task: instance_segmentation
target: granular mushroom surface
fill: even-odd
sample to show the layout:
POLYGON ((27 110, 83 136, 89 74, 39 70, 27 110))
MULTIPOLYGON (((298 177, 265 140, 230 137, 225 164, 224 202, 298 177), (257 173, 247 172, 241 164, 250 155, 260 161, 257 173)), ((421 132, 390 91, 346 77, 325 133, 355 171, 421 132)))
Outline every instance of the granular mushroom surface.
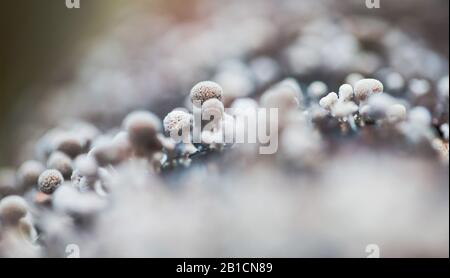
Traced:
POLYGON ((123 1, 127 12, 121 13, 72 66, 53 68, 59 78, 42 91, 41 82, 25 82, 36 96, 14 91, 32 105, 10 105, 18 111, 1 118, 15 120, 5 134, 11 134, 16 144, 2 143, 0 149, 10 148, 14 158, 0 168, 0 257, 66 257, 68 244, 76 243, 84 257, 367 257, 366 250, 378 246, 382 257, 449 257, 449 206, 448 185, 449 171, 448 42, 443 35, 431 31, 448 29, 447 1, 382 1, 381 9, 367 9, 363 1, 344 1, 310 0, 206 1, 178 1, 176 6, 160 0, 148 6, 142 1, 123 1))

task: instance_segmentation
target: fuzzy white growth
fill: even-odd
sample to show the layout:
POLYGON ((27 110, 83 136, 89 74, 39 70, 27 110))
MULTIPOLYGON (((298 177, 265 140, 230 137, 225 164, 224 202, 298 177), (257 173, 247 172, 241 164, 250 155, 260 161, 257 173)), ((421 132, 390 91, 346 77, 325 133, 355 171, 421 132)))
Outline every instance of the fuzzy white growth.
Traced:
POLYGON ((224 103, 228 104, 233 100, 238 97, 243 97, 249 95, 254 89, 255 85, 253 81, 253 77, 251 71, 246 64, 239 60, 229 60, 219 65, 220 69, 214 77, 213 80, 222 87, 223 91, 223 99, 224 103))
POLYGON ((425 140, 431 142, 435 137, 434 131, 433 131, 431 126, 432 122, 432 116, 430 112, 424 107, 417 106, 419 107, 415 107, 409 111, 407 121, 401 123, 399 127, 403 134, 411 141, 415 143, 425 140))
POLYGON ((191 89, 190 96, 191 102, 196 105, 199 104, 199 105, 203 104, 206 100, 213 98, 215 98, 221 101, 223 96, 223 91, 222 87, 218 84, 212 81, 203 81, 198 83, 191 89))
POLYGON ((4 196, 10 195, 17 191, 16 184, 16 175, 15 170, 7 168, 3 168, 5 169, 0 169, 0 199, 4 196))
POLYGON ((180 130, 185 131, 185 130, 189 131, 190 129, 191 124, 192 120, 192 115, 186 112, 179 110, 175 110, 166 115, 166 116, 163 121, 164 129, 166 133, 170 134, 173 132, 177 132, 177 134, 180 130))
POLYGON ((206 101, 205 101, 202 106, 202 113, 210 114, 213 113, 219 117, 217 120, 221 120, 223 118, 224 110, 224 106, 222 102, 217 99, 210 99, 206 101))
POLYGON ((268 84, 277 78, 280 74, 280 68, 277 62, 273 59, 269 57, 258 57, 250 62, 250 68, 256 81, 257 85, 264 85, 268 84))
POLYGON ((281 151, 284 155, 287 160, 293 163, 297 166, 310 166, 320 161, 319 158, 323 149, 322 139, 319 133, 313 130, 303 126, 291 125, 283 132, 281 140, 281 151))
POLYGON ((38 183, 38 187, 40 191, 46 194, 52 194, 64 181, 64 179, 61 173, 57 170, 53 169, 50 169, 45 171, 39 176, 38 183))
POLYGON ((418 106, 420 107, 415 107, 410 111, 409 116, 409 121, 413 124, 419 126, 427 127, 431 125, 432 121, 432 117, 429 111, 424 107, 422 107, 418 106))
POLYGON ((123 122, 123 125, 128 135, 129 140, 133 146, 143 152, 153 150, 160 148, 160 145, 156 139, 157 133, 161 131, 162 127, 160 120, 157 116, 150 112, 146 111, 134 111, 127 115, 123 122))
POLYGON ((287 111, 289 110, 298 108, 303 98, 302 92, 297 82, 293 78, 288 78, 275 85, 265 92, 261 97, 260 102, 262 107, 269 108, 277 108, 283 111, 287 111))
POLYGON ((149 132, 149 136, 156 134, 157 132, 161 130, 161 125, 160 121, 158 117, 152 113, 147 111, 134 111, 127 115, 123 122, 124 127, 128 133, 132 138, 136 137, 138 138, 144 134, 149 132))
POLYGON ((238 98, 240 99, 236 99, 231 105, 231 109, 232 107, 231 113, 236 116, 239 115, 245 115, 248 113, 255 113, 258 107, 258 103, 254 100, 250 98, 238 98))
POLYGON ((359 107, 359 113, 362 117, 367 118, 371 115, 370 114, 371 109, 370 105, 366 104, 359 107))
POLYGON ((320 106, 319 104, 313 103, 306 113, 307 118, 313 121, 322 120, 328 116, 330 112, 320 106))
POLYGON ((55 210, 61 212, 72 214, 83 215, 91 214, 97 212, 102 209, 105 205, 105 201, 103 200, 95 194, 90 192, 80 193, 73 187, 69 185, 63 185, 55 191, 52 201, 55 210))
POLYGON ((423 79, 411 79, 409 83, 409 89, 413 95, 414 95, 417 97, 422 96, 426 94, 431 90, 431 86, 429 82, 427 80, 423 79))
POLYGON ((331 92, 326 96, 320 99, 319 104, 321 107, 325 109, 330 111, 334 105, 338 100, 338 96, 335 92, 331 92))
POLYGON ((398 90, 403 88, 405 84, 405 81, 403 77, 399 73, 395 72, 390 72, 386 77, 386 87, 390 90, 398 90))
POLYGON ((356 100, 363 101, 373 94, 380 93, 384 92, 383 91, 383 85, 379 80, 373 79, 363 79, 356 82, 354 90, 356 100))
POLYGON ((398 100, 393 97, 389 95, 384 93, 379 93, 381 94, 376 94, 372 95, 368 98, 367 102, 372 108, 373 109, 380 112, 385 113, 388 108, 393 105, 399 102, 398 101, 398 100))
POLYGON ((27 215, 27 203, 22 197, 18 196, 9 196, 4 198, 0 202, 0 218, 1 222, 9 224, 16 224, 21 219, 27 215))
POLYGON ((47 162, 47 168, 51 169, 55 169, 61 172, 61 173, 65 178, 69 178, 71 176, 73 168, 72 166, 72 162, 71 158, 64 153, 59 151, 55 151, 57 152, 52 153, 47 162))
POLYGON ((83 143, 83 148, 89 147, 89 146, 94 139, 98 136, 99 136, 100 132, 93 124, 87 122, 79 121, 75 121, 77 122, 72 122, 66 123, 69 125, 68 128, 79 136, 83 143))
POLYGON ((132 145, 130 141, 128 133, 124 131, 121 131, 114 136, 112 140, 112 145, 113 143, 120 153, 123 159, 127 158, 130 154, 132 150, 132 145))
POLYGON ((79 135, 74 132, 64 131, 66 132, 57 132, 52 139, 53 150, 54 150, 60 151, 66 154, 70 157, 73 158, 82 153, 84 144, 83 140, 79 135))
POLYGON ((335 117, 337 117, 341 118, 349 116, 358 111, 358 107, 354 102, 350 101, 344 101, 338 100, 332 107, 332 112, 335 117))
POLYGON ((79 170, 79 174, 83 176, 90 177, 96 176, 98 167, 96 160, 91 156, 89 155, 84 154, 77 157, 74 162, 75 169, 79 170))
POLYGON ((281 81, 276 85, 274 85, 280 89, 289 89, 293 92, 294 92, 298 100, 298 104, 301 105, 303 104, 304 97, 303 92, 298 82, 293 78, 285 78, 285 79, 281 81))
MULTIPOLYGON (((97 160, 98 165, 103 166, 110 164, 114 165, 119 163, 128 158, 131 154, 132 150, 132 146, 130 137, 127 132, 119 132, 113 139, 109 136, 101 136, 94 142, 93 147, 88 154, 93 156, 97 160)), ((152 148, 159 146, 159 142, 157 139, 157 135, 150 136, 147 134, 143 134, 142 136, 137 138, 132 138, 137 141, 132 145, 137 150, 144 152, 152 148)))
POLYGON ((20 185, 25 188, 36 185, 38 180, 39 176, 45 169, 44 165, 41 162, 33 160, 29 160, 29 161, 24 162, 20 167, 17 172, 17 178, 20 185))
POLYGON ((352 85, 350 86, 355 86, 356 83, 361 80, 364 79, 364 76, 359 73, 350 73, 345 79, 345 81, 346 83, 352 85))
POLYGON ((33 223, 32 219, 31 214, 28 213, 18 221, 18 225, 17 225, 21 234, 22 234, 28 239, 32 242, 34 242, 38 239, 38 235, 33 223))
POLYGON ((407 115, 406 107, 404 105, 400 104, 395 104, 393 105, 392 105, 387 109, 386 114, 388 121, 392 123, 396 123, 402 121, 406 119, 407 115))
POLYGON ((350 101, 352 100, 354 96, 353 87, 349 84, 344 84, 340 86, 338 91, 339 99, 342 101, 350 101))
POLYGON ((327 85, 324 82, 320 81, 314 81, 308 86, 307 91, 309 97, 314 98, 320 98, 324 96, 327 93, 328 89, 327 85))

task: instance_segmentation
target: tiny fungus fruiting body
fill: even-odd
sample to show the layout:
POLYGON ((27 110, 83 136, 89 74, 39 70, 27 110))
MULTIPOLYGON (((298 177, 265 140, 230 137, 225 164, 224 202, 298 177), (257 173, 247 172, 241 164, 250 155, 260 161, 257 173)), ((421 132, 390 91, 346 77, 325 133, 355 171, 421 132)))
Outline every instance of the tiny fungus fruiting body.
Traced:
POLYGON ((424 79, 419 79, 415 78, 410 80, 408 85, 409 87, 410 92, 415 96, 418 97, 422 96, 430 92, 431 88, 431 85, 429 81, 424 79))
POLYGON ((83 143, 82 139, 79 135, 74 132, 61 132, 56 135, 53 139, 54 145, 55 150, 60 151, 66 154, 70 157, 73 158, 83 152, 83 143))
POLYGON ((340 86, 338 91, 339 99, 343 101, 350 101, 352 100, 354 96, 353 87, 349 84, 344 84, 340 86))
POLYGON ((272 87, 267 90, 261 97, 260 102, 261 106, 265 108, 277 108, 283 111, 286 111, 298 108, 303 97, 300 87, 296 81, 290 78, 288 78, 276 84, 272 87))
POLYGON ((405 106, 401 104, 394 104, 387 109, 386 114, 388 121, 394 123, 405 120, 407 116, 407 111, 405 106))
POLYGON ((223 118, 224 112, 224 107, 222 102, 217 99, 209 99, 203 103, 202 108, 201 106, 202 112, 202 117, 206 117, 207 120, 210 116, 214 116, 214 120, 220 120, 223 118))
POLYGON ((45 171, 39 176, 38 183, 38 189, 42 192, 46 194, 51 194, 60 186, 61 186, 64 181, 64 178, 62 174, 58 170, 54 169, 50 169, 45 171))
POLYGON ((57 152, 52 153, 47 162, 47 168, 52 169, 56 169, 61 172, 65 179, 70 178, 73 168, 72 163, 72 159, 64 153, 59 151, 55 151, 57 152))
POLYGON ((96 176, 98 167, 97 161, 90 155, 88 155, 84 154, 77 157, 74 162, 74 166, 79 172, 82 176, 91 177, 96 176))
POLYGON ((409 115, 409 119, 414 125, 427 126, 431 125, 432 121, 432 116, 428 110, 424 107, 418 106, 410 110, 409 115))
POLYGON ((30 187, 36 185, 40 174, 45 170, 45 166, 40 162, 35 160, 30 160, 25 162, 19 167, 19 168, 17 172, 17 177, 18 181, 23 188, 25 189, 30 187))
POLYGON ((375 79, 363 79, 356 82, 354 87, 354 91, 355 97, 357 100, 362 101, 366 100, 370 95, 377 93, 382 93, 383 91, 383 85, 379 80, 375 79))
POLYGON ((161 146, 157 138, 157 134, 161 131, 162 127, 160 119, 154 114, 150 112, 146 111, 134 111, 127 115, 123 122, 123 125, 128 135, 130 141, 133 146, 140 152, 152 151, 160 148, 161 146))
POLYGON ((333 106, 338 100, 338 95, 334 92, 332 92, 330 93, 324 97, 320 99, 319 104, 322 108, 329 110, 331 110, 333 106))
POLYGON ((324 96, 327 93, 328 89, 327 85, 324 82, 320 81, 314 81, 308 86, 307 91, 309 97, 314 98, 320 98, 324 96))
POLYGON ((16 172, 11 168, 3 168, 5 169, 0 169, 0 198, 5 197, 3 196, 11 195, 18 191, 17 188, 17 183, 16 172))
POLYGON ((354 102, 350 101, 342 101, 338 100, 332 108, 332 112, 335 117, 341 118, 352 115, 354 113, 357 111, 358 111, 358 107, 354 102))
POLYGON ((164 129, 166 133, 170 135, 174 133, 178 134, 180 131, 184 133, 184 132, 189 133, 192 122, 192 116, 191 114, 184 111, 179 110, 175 110, 167 114, 163 121, 164 129))
POLYGON ((221 101, 223 97, 223 90, 221 86, 215 82, 211 81, 202 81, 193 86, 190 93, 190 98, 192 103, 196 105, 200 105, 204 103, 207 99, 215 98, 221 101))
POLYGON ((19 220, 26 216, 28 209, 27 203, 26 203, 25 199, 19 196, 13 195, 1 199, 0 204, 0 218, 1 222, 9 224, 9 223, 13 224, 18 222, 19 220))

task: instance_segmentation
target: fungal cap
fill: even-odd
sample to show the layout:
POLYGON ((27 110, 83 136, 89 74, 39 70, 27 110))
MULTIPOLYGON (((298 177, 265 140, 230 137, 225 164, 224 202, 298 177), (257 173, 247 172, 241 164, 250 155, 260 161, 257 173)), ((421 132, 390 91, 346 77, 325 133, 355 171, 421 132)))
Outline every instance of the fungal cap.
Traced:
POLYGON ((309 96, 313 98, 319 98, 324 96, 327 92, 328 88, 326 84, 324 82, 320 81, 313 81, 308 87, 307 91, 309 96))
POLYGON ((352 100, 353 96, 354 96, 353 87, 349 84, 344 84, 339 87, 339 93, 338 91, 339 97, 339 99, 344 101, 348 101, 352 100))
POLYGON ((409 119, 413 124, 422 126, 426 126, 430 125, 432 121, 432 117, 429 111, 425 107, 417 106, 419 107, 414 107, 409 113, 409 119))
POLYGON ((21 186, 27 187, 32 186, 37 184, 38 178, 39 176, 45 169, 44 165, 40 162, 35 160, 29 160, 25 162, 19 167, 19 168, 17 172, 17 179, 21 186))
POLYGON ((359 110, 359 114, 364 117, 368 117, 371 111, 371 106, 367 104, 360 106, 359 110))
POLYGON ((124 126, 128 134, 128 137, 136 152, 140 154, 158 149, 160 149, 161 145, 157 139, 157 134, 161 131, 162 127, 160 120, 157 116, 152 113, 145 111, 136 111, 129 114, 124 120, 124 126))
POLYGON ((38 183, 38 187, 40 191, 46 194, 52 194, 64 181, 64 179, 62 175, 58 170, 54 169, 50 169, 45 171, 39 176, 38 183))
POLYGON ((345 101, 347 102, 342 101, 338 101, 332 108, 333 115, 337 117, 345 117, 351 115, 357 111, 358 111, 358 107, 354 102, 350 101, 345 101))
POLYGON ((210 99, 206 101, 205 101, 202 106, 202 111, 212 111, 210 110, 218 111, 220 115, 223 115, 224 113, 224 106, 222 102, 221 102, 217 99, 210 99))
POLYGON ((74 164, 76 169, 78 170, 80 175, 88 177, 91 177, 96 175, 98 166, 96 161, 93 157, 89 155, 84 154, 79 156, 78 156, 75 160, 74 164))
POLYGON ((55 151, 57 152, 52 153, 47 162, 47 168, 52 169, 56 169, 62 173, 64 177, 69 178, 72 172, 72 162, 71 158, 64 153, 60 151, 55 151))
POLYGON ((375 93, 379 93, 383 92, 383 85, 379 80, 373 79, 363 79, 356 82, 354 91, 356 99, 360 100, 361 101, 365 100, 371 95, 375 93))
POLYGON ((57 150, 63 152, 72 158, 76 157, 78 154, 82 153, 84 143, 80 136, 74 132, 70 132, 66 131, 67 132, 59 132, 55 134, 53 138, 52 137, 53 141, 54 150, 57 150))
POLYGON ((361 80, 364 79, 364 76, 359 73, 351 73, 345 78, 345 82, 351 85, 351 86, 355 86, 356 83, 361 80))
POLYGON ((235 100, 234 100, 231 106, 229 111, 231 115, 238 116, 244 116, 249 115, 247 116, 254 115, 256 112, 258 107, 258 103, 253 99, 249 98, 239 98, 235 100))
POLYGON ((189 113, 179 110, 175 110, 166 115, 166 116, 163 121, 164 129, 167 133, 177 132, 180 130, 190 129, 192 119, 192 115, 189 113))
POLYGON ((298 84, 295 80, 291 78, 287 78, 267 90, 261 97, 260 102, 262 107, 269 108, 278 108, 284 110, 289 110, 298 108, 300 104, 300 100, 303 96, 300 88, 298 84))
POLYGON ((212 81, 202 81, 193 86, 190 93, 191 102, 194 104, 202 104, 207 100, 213 98, 215 98, 221 101, 223 96, 223 91, 222 87, 218 84, 212 81))
POLYGON ((133 111, 126 116, 123 122, 123 126, 128 132, 130 134, 145 132, 148 132, 154 134, 161 130, 161 126, 160 119, 154 114, 150 112, 146 111, 133 111))
POLYGON ((3 198, 0 202, 0 219, 5 223, 16 223, 22 218, 26 216, 27 212, 27 203, 22 197, 13 195, 3 198))
POLYGON ((0 169, 0 197, 12 194, 16 191, 16 175, 15 170, 7 168, 3 168, 5 169, 0 169))
POLYGON ((405 119, 406 119, 407 113, 405 106, 401 104, 395 104, 393 105, 392 105, 387 109, 386 114, 387 117, 389 122, 393 123, 401 121, 405 119))
POLYGON ((415 79, 411 79, 409 83, 409 90, 416 96, 421 96, 426 94, 430 91, 431 87, 430 83, 427 80, 423 79, 417 79, 413 78, 415 79))
POLYGON ((335 92, 331 92, 326 96, 320 99, 319 104, 322 108, 329 110, 333 107, 334 104, 338 101, 338 97, 336 93, 335 92))

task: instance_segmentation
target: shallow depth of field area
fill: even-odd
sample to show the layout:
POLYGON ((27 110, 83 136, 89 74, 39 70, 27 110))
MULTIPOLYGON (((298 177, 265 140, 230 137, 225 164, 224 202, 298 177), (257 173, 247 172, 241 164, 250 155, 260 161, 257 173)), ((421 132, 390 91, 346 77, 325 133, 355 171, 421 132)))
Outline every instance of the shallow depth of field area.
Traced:
POLYGON ((369 9, 364 1, 292 0, 234 1, 101 1, 94 5, 82 0, 80 11, 65 9, 63 0, 57 11, 69 16, 83 15, 69 35, 61 30, 64 20, 51 23, 39 37, 30 37, 30 51, 42 53, 54 36, 68 39, 50 43, 45 64, 40 57, 5 59, 8 81, 1 92, 0 227, 0 257, 181 257, 449 257, 449 140, 448 1, 381 1, 380 8, 369 9), (268 128, 262 142, 237 142, 224 139, 251 134, 244 117, 273 108, 278 117, 258 125, 258 130, 268 128), (196 121, 196 111, 202 115, 211 112, 215 117, 196 121), (273 152, 262 152, 269 145, 276 147, 273 152), (93 22, 101 22, 103 27, 95 29, 93 22), (59 42, 65 48, 53 52, 59 42))

